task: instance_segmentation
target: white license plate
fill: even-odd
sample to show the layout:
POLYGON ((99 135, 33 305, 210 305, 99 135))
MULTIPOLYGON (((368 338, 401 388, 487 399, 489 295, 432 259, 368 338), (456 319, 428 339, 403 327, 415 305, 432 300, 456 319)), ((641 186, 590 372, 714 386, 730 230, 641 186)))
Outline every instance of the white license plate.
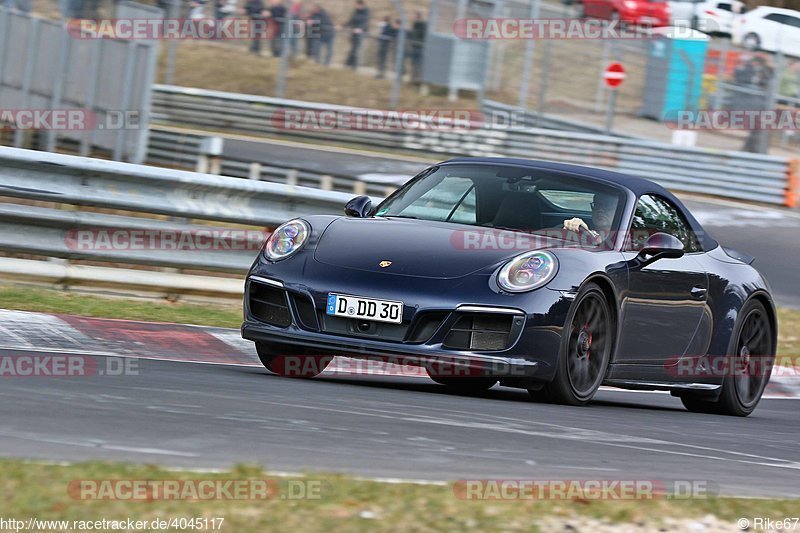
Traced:
POLYGON ((396 323, 402 323, 403 302, 393 301, 388 301, 330 293, 329 292, 326 309, 326 313, 329 315, 383 322, 396 323))

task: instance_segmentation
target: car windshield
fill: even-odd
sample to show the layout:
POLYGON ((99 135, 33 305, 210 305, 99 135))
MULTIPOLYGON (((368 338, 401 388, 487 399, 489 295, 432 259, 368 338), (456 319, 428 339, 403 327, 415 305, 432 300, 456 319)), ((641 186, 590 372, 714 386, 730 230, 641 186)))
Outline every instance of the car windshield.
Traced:
POLYGON ((560 236, 566 220, 577 218, 584 222, 588 230, 607 235, 618 228, 624 204, 625 193, 617 187, 591 180, 545 170, 514 166, 472 165, 446 165, 429 169, 397 191, 377 207, 375 217, 403 217, 546 234, 550 236, 560 236))

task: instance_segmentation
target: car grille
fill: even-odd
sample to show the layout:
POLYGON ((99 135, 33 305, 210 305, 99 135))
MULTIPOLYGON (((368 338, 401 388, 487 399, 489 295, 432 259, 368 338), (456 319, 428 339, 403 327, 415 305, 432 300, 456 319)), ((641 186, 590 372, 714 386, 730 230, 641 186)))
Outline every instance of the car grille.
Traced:
POLYGON ((510 341, 510 335, 514 317, 510 315, 490 314, 470 314, 461 316, 451 328, 442 345, 447 348, 465 350, 502 350, 508 348, 510 341))
POLYGON ((249 292, 249 308, 252 315, 258 320, 274 326, 283 327, 287 327, 292 324, 292 320, 285 291, 282 289, 259 283, 251 280, 249 292))
POLYGON ((301 327, 308 330, 315 331, 319 331, 319 327, 317 319, 317 312, 313 300, 309 297, 301 294, 291 293, 290 297, 297 313, 297 317, 301 327))

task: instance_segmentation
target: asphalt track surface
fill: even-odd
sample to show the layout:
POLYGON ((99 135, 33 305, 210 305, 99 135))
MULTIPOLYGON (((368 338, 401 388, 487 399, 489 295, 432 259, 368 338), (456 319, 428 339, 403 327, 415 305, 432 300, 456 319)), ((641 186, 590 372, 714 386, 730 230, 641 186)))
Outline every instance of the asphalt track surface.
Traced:
MULTIPOLYGON (((225 467, 237 463, 257 463, 272 471, 338 471, 370 477, 444 481, 485 478, 690 480, 710 483, 727 495, 800 497, 800 463, 797 458, 797 441, 800 430, 797 399, 765 399, 749 419, 693 414, 667 394, 601 390, 589 406, 581 408, 533 403, 524 391, 498 387, 477 395, 457 394, 424 378, 340 374, 307 380, 280 378, 257 366, 138 360, 138 374, 120 376, 4 378, 0 387, 0 455, 50 461, 100 459, 142 462, 197 468, 225 467)), ((786 210, 751 208, 745 216, 740 205, 693 200, 688 202, 715 236, 725 244, 758 256, 758 264, 770 279, 781 303, 800 305, 797 264, 800 259, 797 214, 786 210)), ((293 151, 281 146, 279 158, 303 157, 304 163, 325 165, 330 171, 409 173, 425 163, 400 163, 331 152, 293 151)), ((59 352, 49 349, 45 330, 37 353, 59 352)), ((20 355, 20 350, 0 350, 0 355, 20 355)), ((264 144, 258 143, 259 153, 266 158, 264 144)), ((107 358, 91 356, 101 365, 107 358)))
MULTIPOLYGON (((761 207, 743 203, 722 201, 679 194, 710 234, 722 244, 756 257, 755 266, 766 276, 771 285, 779 304, 800 309, 800 211, 773 207, 761 207)), ((278 160, 285 164, 294 164, 306 169, 359 176, 374 174, 411 177, 434 161, 394 158, 337 148, 314 148, 298 143, 286 143, 255 141, 242 139, 226 139, 224 149, 226 157, 250 161, 270 162, 278 160)), ((441 160, 448 158, 444 153, 441 160)))
MULTIPOLYGON (((701 482, 728 495, 800 497, 796 448, 800 427, 795 399, 765 399, 749 419, 696 414, 685 411, 678 400, 665 394, 601 390, 592 404, 582 408, 533 403, 524 391, 498 387, 479 394, 458 394, 425 378, 338 374, 307 380, 277 377, 256 366, 189 363, 138 359, 134 375, 4 378, 0 392, 0 454, 47 461, 118 460, 197 468, 217 468, 239 463, 262 464, 269 472, 338 471, 367 477, 443 481, 465 479, 605 479, 701 482)), ((103 369, 107 357, 90 357, 103 369)))

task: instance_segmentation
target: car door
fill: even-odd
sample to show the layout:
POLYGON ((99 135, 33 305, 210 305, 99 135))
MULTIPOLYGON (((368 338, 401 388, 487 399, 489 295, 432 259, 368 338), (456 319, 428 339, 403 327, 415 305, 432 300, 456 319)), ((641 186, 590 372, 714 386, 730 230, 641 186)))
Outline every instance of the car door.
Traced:
POLYGON ((800 16, 784 15, 786 24, 785 24, 783 29, 784 35, 782 51, 786 54, 791 55, 796 57, 800 57, 800 16))
POLYGON ((776 52, 779 46, 784 47, 783 43, 784 39, 783 35, 784 31, 788 26, 784 23, 784 15, 776 13, 771 13, 762 18, 757 26, 757 31, 761 44, 761 49, 771 52, 776 52))
POLYGON ((691 345, 705 311, 708 278, 697 256, 701 252, 700 243, 681 213, 668 199, 657 194, 644 195, 638 200, 630 230, 629 243, 623 251, 629 272, 629 285, 622 298, 619 340, 616 359, 617 363, 664 365, 668 359, 684 355, 691 345), (660 259, 644 267, 636 258, 648 236, 658 231, 673 235, 684 243, 685 256, 675 259, 660 259))

